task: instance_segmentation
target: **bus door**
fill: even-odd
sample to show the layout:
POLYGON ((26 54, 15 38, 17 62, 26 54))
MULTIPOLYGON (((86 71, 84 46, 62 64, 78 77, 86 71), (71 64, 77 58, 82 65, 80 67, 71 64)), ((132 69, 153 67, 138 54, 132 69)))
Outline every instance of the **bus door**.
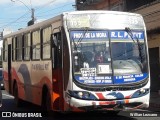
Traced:
POLYGON ((11 52, 12 54, 11 48, 11 44, 8 44, 8 77, 9 91, 10 95, 11 93, 11 88, 12 90, 11 85, 11 52))
POLYGON ((53 68, 52 66, 53 72, 52 71, 53 81, 53 103, 54 101, 53 109, 58 110, 63 110, 63 82, 62 77, 63 79, 62 74, 62 42, 61 31, 57 32, 56 32, 52 34, 52 64, 53 68))

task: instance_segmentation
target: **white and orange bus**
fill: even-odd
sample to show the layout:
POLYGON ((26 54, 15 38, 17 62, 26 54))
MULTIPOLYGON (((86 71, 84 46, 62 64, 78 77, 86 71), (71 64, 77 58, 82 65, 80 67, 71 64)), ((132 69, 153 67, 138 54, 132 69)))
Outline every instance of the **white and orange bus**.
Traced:
POLYGON ((76 11, 72 12, 67 12, 42 22, 29 26, 28 27, 4 36, 3 47, 3 66, 4 72, 3 72, 5 88, 10 94, 14 96, 17 105, 21 105, 23 100, 42 106, 47 110, 60 111, 75 111, 110 110, 129 110, 139 108, 147 108, 149 105, 150 85, 149 62, 146 29, 144 21, 141 15, 133 13, 110 11, 76 11))

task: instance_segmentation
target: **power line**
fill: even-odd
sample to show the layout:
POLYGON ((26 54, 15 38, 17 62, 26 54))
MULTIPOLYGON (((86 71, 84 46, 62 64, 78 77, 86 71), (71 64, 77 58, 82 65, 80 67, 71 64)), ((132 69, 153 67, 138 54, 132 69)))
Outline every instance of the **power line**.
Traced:
POLYGON ((31 8, 32 8, 32 4, 31 0, 30 1, 31 8))
POLYGON ((70 4, 66 4, 62 6, 57 7, 53 9, 48 10, 43 12, 39 12, 37 13, 41 13, 41 14, 49 12, 53 10, 59 9, 72 4, 73 3, 68 3, 70 4))
POLYGON ((11 25, 12 24, 16 22, 20 19, 24 17, 28 14, 28 12, 26 13, 20 17, 13 21, 8 23, 8 24, 1 26, 0 27, 1 28, 6 28, 6 27, 11 25))
MULTIPOLYGON (((58 14, 60 12, 55 12, 53 13, 44 15, 38 16, 36 17, 42 17, 49 16, 53 15, 52 16, 55 14, 58 14)), ((69 10, 65 10, 61 11, 61 13, 64 12, 74 10, 72 9, 67 9, 69 10)))
MULTIPOLYGON (((6 20, 9 21, 13 21, 13 19, 18 19, 16 18, 0 18, 0 21, 3 22, 5 20, 6 23, 10 23, 8 22, 6 22, 6 20)), ((25 16, 21 19, 28 19, 28 16, 25 17, 25 16)))
MULTIPOLYGON (((25 19, 28 19, 25 17, 29 12, 25 13, 25 14, 13 21, 12 21, 2 26, 0 26, 0 28, 5 28, 9 26, 12 26, 13 24, 25 22, 24 21, 20 22, 19 20, 26 18, 25 19), (18 21, 19 21, 19 22, 18 21)), ((55 2, 56 0, 54 0, 43 5, 42 7, 38 7, 38 8, 36 8, 37 11, 41 10, 43 8, 51 4, 51 3, 55 2)), ((66 4, 62 6, 44 12, 38 12, 38 13, 46 13, 50 11, 56 10, 55 9, 63 8, 64 7, 72 3, 66 4)), ((60 12, 68 11, 68 10, 64 10, 60 12)), ((49 16, 49 15, 43 15, 43 18, 44 16, 49 16)), ((9 18, 9 19, 14 19, 14 18, 9 18)), ((53 15, 53 14, 50 14, 50 15, 53 15)), ((39 16, 39 17, 42 17, 42 16, 39 16)), ((71 10, 70 8, 69 10, 71 10)), ((54 14, 56 14, 55 12, 54 14)), ((59 12, 56 12, 59 13, 59 12)))
POLYGON ((57 0, 53 0, 45 4, 40 7, 40 6, 34 9, 36 10, 36 11, 45 7, 56 1, 57 0))
MULTIPOLYGON (((24 23, 24 22, 29 22, 27 20, 26 21, 19 21, 20 20, 20 18, 14 21, 8 23, 8 21, 6 25, 10 23, 12 23, 12 24, 17 24, 17 23, 24 23)), ((59 12, 55 12, 51 14, 43 15, 42 16, 38 16, 38 17, 50 16, 54 14, 60 13, 59 12)), ((62 12, 64 12, 64 11, 69 11, 73 9, 67 9, 67 10, 63 10, 62 12)), ((26 19, 24 15, 23 18, 26 19)), ((21 16, 22 17, 22 16, 21 16)), ((22 18, 21 18, 22 19, 22 18)), ((5 26, 5 25, 4 25, 5 26)), ((3 26, 2 27, 3 27, 3 26)))

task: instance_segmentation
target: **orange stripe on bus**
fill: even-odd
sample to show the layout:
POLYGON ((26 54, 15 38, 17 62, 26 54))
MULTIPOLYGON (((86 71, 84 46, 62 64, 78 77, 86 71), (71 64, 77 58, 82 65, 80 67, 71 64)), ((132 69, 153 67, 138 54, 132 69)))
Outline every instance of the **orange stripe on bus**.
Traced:
POLYGON ((60 95, 56 93, 53 92, 53 103, 58 97, 59 99, 60 95))
POLYGON ((125 103, 129 103, 129 99, 125 99, 125 103))

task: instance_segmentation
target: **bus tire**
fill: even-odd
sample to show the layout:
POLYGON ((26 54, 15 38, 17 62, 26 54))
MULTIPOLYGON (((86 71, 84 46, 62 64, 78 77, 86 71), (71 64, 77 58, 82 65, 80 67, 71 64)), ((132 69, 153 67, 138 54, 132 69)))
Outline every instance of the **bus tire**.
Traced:
POLYGON ((15 105, 18 107, 22 107, 23 103, 23 101, 19 98, 18 93, 18 87, 16 83, 15 82, 13 92, 15 105))
POLYGON ((51 97, 49 93, 50 92, 47 92, 46 101, 46 107, 47 111, 51 111, 51 97))
POLYGON ((42 105, 42 110, 47 111, 47 112, 51 110, 51 97, 49 93, 49 91, 46 87, 43 89, 42 98, 42 103, 41 107, 42 105))
POLYGON ((51 112, 51 97, 49 93, 49 91, 46 87, 43 89, 42 100, 42 106, 41 104, 42 110, 45 114, 46 112, 46 116, 49 117, 53 117, 54 115, 52 114, 54 114, 52 110, 51 112))

